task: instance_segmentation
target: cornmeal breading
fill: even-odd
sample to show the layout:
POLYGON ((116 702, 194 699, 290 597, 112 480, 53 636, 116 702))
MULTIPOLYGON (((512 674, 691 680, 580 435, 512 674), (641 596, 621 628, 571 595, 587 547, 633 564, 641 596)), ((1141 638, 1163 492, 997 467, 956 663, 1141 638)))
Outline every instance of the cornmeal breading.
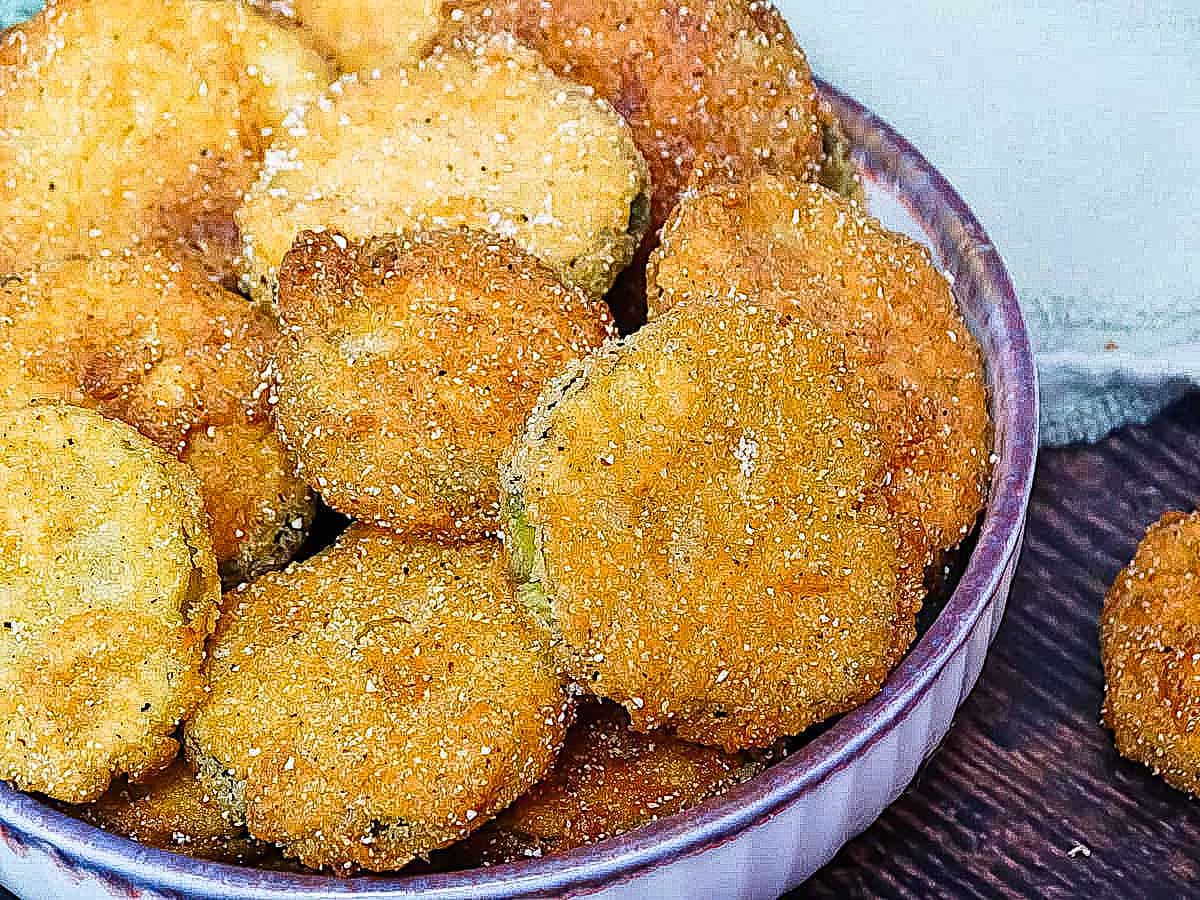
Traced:
POLYGON ((1118 575, 1106 598, 1101 621, 1101 646, 1106 682, 1104 721, 1113 732, 1120 754, 1146 765, 1176 788, 1200 795, 1200 513, 1168 512, 1148 530, 1131 563, 1118 575))
POLYGON ((314 512, 314 498, 294 474, 294 464, 274 434, 268 405, 271 361, 279 335, 276 323, 260 310, 208 280, 202 268, 188 258, 172 259, 163 253, 127 252, 93 259, 73 258, 0 278, 0 407, 21 405, 32 398, 53 398, 92 408, 130 424, 166 450, 188 462, 199 476, 223 578, 231 584, 285 564, 304 536, 314 512))
POLYGON ((173 729, 199 699, 202 647, 216 620, 221 590, 195 475, 129 427, 81 408, 55 403, 40 403, 0 413, 0 496, 7 498, 0 519, 0 778, 70 803, 97 798, 117 774, 141 775, 166 766, 177 752, 173 729))
POLYGON ((508 241, 478 232, 450 231, 350 244, 339 235, 304 233, 285 259, 280 276, 279 306, 285 328, 278 359, 276 423, 287 444, 294 449, 302 474, 336 510, 403 532, 431 532, 448 536, 494 532, 498 523, 497 462, 523 424, 545 382, 612 333, 605 305, 561 284, 552 271, 508 241))
POLYGON ((188 752, 206 786, 253 837, 276 844, 311 868, 391 870, 466 835, 514 800, 545 773, 560 746, 569 720, 567 695, 547 655, 543 637, 511 597, 495 541, 453 545, 408 542, 379 530, 355 524, 332 548, 281 573, 271 573, 229 597, 209 650, 206 699, 185 727, 188 752))
POLYGON ((698 298, 664 314, 632 336, 575 364, 546 390, 502 474, 508 518, 506 543, 521 595, 556 632, 565 668, 586 689, 624 704, 638 731, 671 725, 683 739, 735 749, 769 744, 871 697, 914 635, 913 612, 904 608, 897 561, 898 535, 882 493, 884 461, 867 388, 830 336, 804 320, 792 320, 769 307, 698 298))
POLYGON ((316 98, 332 77, 331 71, 295 28, 284 27, 234 0, 50 0, 43 11, 0 37, 0 236, 0 272, 14 271, 73 254, 92 256, 138 244, 164 242, 198 254, 217 275, 233 274, 233 261, 241 246, 232 217, 244 191, 255 181, 272 130, 280 127, 294 107, 316 98))
POLYGON ((367 77, 342 78, 292 132, 278 135, 269 152, 263 177, 247 197, 237 217, 245 240, 246 286, 256 297, 271 297, 279 264, 297 235, 305 229, 329 228, 354 239, 407 231, 466 226, 509 238, 555 270, 563 280, 600 296, 630 259, 644 231, 648 185, 646 167, 623 120, 605 103, 546 69, 535 54, 499 37, 473 49, 441 52, 410 66, 367 77))

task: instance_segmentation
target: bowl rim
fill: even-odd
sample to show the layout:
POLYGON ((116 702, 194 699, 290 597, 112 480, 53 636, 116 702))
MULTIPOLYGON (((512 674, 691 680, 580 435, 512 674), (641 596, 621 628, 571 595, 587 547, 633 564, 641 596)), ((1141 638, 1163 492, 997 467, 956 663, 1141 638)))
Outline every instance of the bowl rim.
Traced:
POLYGON ((1007 439, 998 444, 991 491, 976 545, 959 582, 939 616, 889 676, 879 694, 765 772, 725 794, 686 811, 603 842, 558 855, 480 869, 432 874, 344 878, 322 875, 269 872, 191 858, 145 846, 79 821, 0 782, 0 839, 12 849, 32 841, 66 868, 80 867, 117 887, 127 885, 246 900, 280 900, 285 897, 493 897, 582 895, 635 877, 649 869, 700 853, 734 839, 740 833, 773 816, 845 768, 892 729, 928 693, 990 607, 1019 548, 1032 483, 1038 440, 1037 374, 1015 291, 999 254, 962 198, 917 149, 875 114, 819 78, 818 89, 853 135, 872 134, 883 148, 875 154, 854 144, 857 166, 869 180, 893 183, 896 197, 931 236, 937 228, 896 175, 932 194, 935 205, 966 230, 971 258, 998 316, 1000 340, 994 358, 986 359, 995 385, 1004 384, 1009 405, 992 409, 1002 413, 1007 439))

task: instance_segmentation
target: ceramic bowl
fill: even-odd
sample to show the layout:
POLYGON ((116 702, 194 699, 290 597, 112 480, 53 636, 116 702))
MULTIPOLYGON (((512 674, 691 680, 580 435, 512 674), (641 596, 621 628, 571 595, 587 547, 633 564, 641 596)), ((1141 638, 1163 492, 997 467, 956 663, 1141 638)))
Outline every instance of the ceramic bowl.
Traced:
POLYGON ((953 283, 955 295, 986 356, 997 460, 985 515, 966 568, 940 614, 874 697, 765 773, 717 799, 632 833, 566 854, 493 868, 446 874, 345 879, 265 872, 200 861, 141 846, 68 817, 0 783, 0 881, 28 900, 70 897, 129 898, 228 898, 232 900, 277 900, 301 898, 507 898, 557 896, 770 898, 803 881, 896 799, 949 729, 956 710, 974 684, 1001 619, 1020 547, 1037 446, 1036 373, 1017 301, 1002 262, 979 223, 945 179, 910 144, 869 111, 827 85, 822 85, 852 140, 872 211, 889 225, 926 242, 953 283))

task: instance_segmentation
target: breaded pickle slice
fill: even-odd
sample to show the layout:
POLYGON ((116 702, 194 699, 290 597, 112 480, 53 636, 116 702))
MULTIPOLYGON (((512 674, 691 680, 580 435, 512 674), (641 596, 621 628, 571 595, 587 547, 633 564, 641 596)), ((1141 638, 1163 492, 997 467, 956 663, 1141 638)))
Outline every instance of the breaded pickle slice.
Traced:
POLYGON ((339 80, 293 131, 278 134, 268 153, 263 177, 249 193, 237 216, 245 242, 246 286, 257 297, 270 297, 281 260, 301 230, 327 228, 354 239, 405 231, 466 226, 508 238, 553 268, 563 280, 599 297, 631 257, 646 227, 647 169, 625 123, 609 105, 592 97, 584 88, 550 73, 535 54, 500 37, 473 49, 441 52, 408 67, 339 80))
POLYGON ((184 760, 178 759, 167 768, 142 782, 131 782, 124 779, 114 785, 93 804, 68 808, 70 812, 87 822, 145 845, 198 858, 230 863, 251 864, 265 856, 269 849, 249 838, 243 825, 236 825, 200 782, 184 760))
POLYGON ((575 364, 543 396, 501 477, 507 496, 507 545, 520 594, 557 632, 563 664, 581 686, 625 705, 637 730, 671 726, 682 739, 734 749, 766 745, 871 697, 914 634, 912 613, 901 608, 897 558, 898 535, 881 493, 884 467, 870 393, 830 336, 814 326, 763 306, 697 299, 661 316, 634 335, 575 364))
POLYGON ((269 371, 279 332, 274 319, 209 280, 195 261, 158 252, 126 252, 103 257, 47 261, 34 268, 0 278, 0 407, 21 405, 33 398, 54 398, 95 409, 130 424, 172 454, 187 461, 199 475, 222 576, 231 584, 286 564, 306 532, 314 511, 314 499, 294 473, 294 464, 273 432, 269 404, 269 371))
POLYGON ((277 368, 277 427, 298 460, 300 473, 336 510, 402 532, 477 536, 498 527, 498 462, 524 423, 546 381, 613 333, 607 308, 578 289, 565 287, 551 270, 509 241, 478 232, 445 230, 351 244, 337 234, 304 232, 283 262, 278 303, 284 327, 277 368))
POLYGON ((548 775, 518 801, 452 851, 456 859, 475 865, 493 865, 563 852, 615 836, 682 811, 721 794, 763 770, 771 757, 765 753, 726 753, 718 749, 682 741, 665 732, 642 733, 630 730, 628 714, 616 704, 591 702, 582 707, 556 763, 548 775))
POLYGON ((276 844, 311 868, 391 870, 466 835, 518 797, 546 772, 562 742, 570 714, 567 694, 545 651, 546 638, 512 598, 495 541, 453 545, 407 542, 384 531, 355 524, 330 549, 281 573, 272 573, 229 596, 210 650, 205 701, 185 726, 187 750, 202 780, 236 821, 244 821, 253 837, 276 844))
POLYGON ((336 61, 341 70, 367 73, 376 70, 414 62, 424 54, 441 22, 441 0, 258 0, 295 19, 336 61))
POLYGON ((1142 763, 1178 789, 1200 795, 1200 513, 1169 512, 1149 528, 1131 563, 1118 575, 1108 593, 1101 620, 1101 647, 1106 683, 1104 722, 1113 731, 1120 754, 1142 763))
POLYGON ((142 775, 167 765, 179 748, 171 733, 199 698, 203 645, 216 620, 221 591, 195 475, 128 426, 83 409, 53 402, 0 412, 0 623, 0 777, 67 802, 82 802, 99 796, 117 774, 142 775))
MULTIPOLYGON (((819 186, 779 175, 762 175, 748 180, 712 185, 686 197, 663 230, 661 246, 652 257, 648 273, 650 316, 678 303, 715 292, 743 303, 770 303, 780 309, 822 323, 838 336, 851 363, 874 381, 873 397, 888 467, 887 499, 906 539, 901 562, 916 574, 973 528, 985 500, 991 465, 991 429, 982 356, 957 307, 947 279, 934 267, 925 248, 903 235, 887 230, 860 205, 819 186)), ((908 602, 919 607, 924 593, 919 590, 908 602)))
POLYGON ((295 474, 296 460, 286 449, 269 419, 206 427, 191 433, 181 457, 199 476, 206 508, 212 522, 213 542, 223 583, 231 587, 286 565, 294 557, 308 535, 316 513, 316 498, 305 483, 295 474))
POLYGON ((446 4, 450 26, 458 32, 509 32, 541 54, 551 70, 590 87, 624 116, 650 169, 652 185, 652 231, 661 226, 699 166, 736 176, 768 168, 816 179, 823 153, 816 92, 807 60, 781 16, 770 4, 745 0, 553 0, 452 0, 446 4))
POLYGON ((0 272, 24 268, 48 258, 121 249, 136 244, 164 242, 199 254, 213 271, 231 274, 240 246, 232 216, 242 194, 256 179, 270 133, 283 124, 293 106, 316 99, 333 75, 299 30, 268 19, 235 0, 50 0, 38 15, 6 32, 0 44, 0 240, 0 272))

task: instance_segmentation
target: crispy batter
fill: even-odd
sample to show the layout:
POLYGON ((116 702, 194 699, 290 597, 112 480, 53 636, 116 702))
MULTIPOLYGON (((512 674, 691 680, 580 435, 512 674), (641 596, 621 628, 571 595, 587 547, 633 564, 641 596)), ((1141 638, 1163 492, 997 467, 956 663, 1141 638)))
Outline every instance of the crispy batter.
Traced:
POLYGON ((736 175, 756 171, 763 166, 815 179, 823 157, 817 98, 808 64, 782 17, 769 4, 744 0, 578 0, 448 0, 449 17, 462 30, 508 31, 540 53, 552 70, 590 87, 625 117, 650 168, 653 187, 652 229, 664 223, 698 164, 736 175))
POLYGON ((50 397, 93 408, 129 424, 196 468, 213 526, 213 539, 224 577, 233 582, 286 563, 313 516, 313 501, 272 431, 268 405, 269 363, 279 335, 274 321, 241 298, 211 283, 198 265, 185 259, 172 261, 160 253, 125 253, 89 260, 73 258, 0 279, 0 407, 19 405, 34 397, 50 397))
POLYGON ((0 495, 6 498, 0 522, 0 776, 27 790, 36 790, 70 803, 94 799, 118 773, 137 775, 164 767, 179 749, 171 732, 198 699, 203 642, 215 624, 220 594, 217 573, 195 475, 128 427, 83 409, 56 403, 42 403, 0 413, 0 495))
POLYGON ((1117 577, 1106 598, 1101 621, 1101 646, 1106 682, 1104 721, 1113 731, 1120 754, 1144 764, 1178 789, 1200 796, 1200 513, 1168 512, 1148 530, 1131 563, 1117 577))
POLYGON ((319 54, 307 47, 297 29, 283 27, 231 0, 51 0, 42 12, 0 38, 0 262, 0 272, 27 267, 47 258, 79 253, 90 255, 143 242, 170 240, 199 253, 218 272, 232 272, 232 258, 241 251, 232 213, 257 174, 270 129, 279 125, 293 106, 317 96, 332 76, 319 54))
POLYGON ((744 0, 552 0, 444 0, 445 44, 470 39, 474 33, 507 31, 540 53, 553 71, 590 87, 624 116, 649 167, 652 189, 649 229, 629 266, 620 274, 608 298, 623 333, 634 331, 645 321, 645 266, 660 229, 692 176, 715 172, 735 177, 767 168, 816 179, 824 158, 817 96, 806 59, 783 19, 768 3, 744 0))
MULTIPOLYGON (((983 505, 990 468, 990 423, 981 353, 958 310, 946 279, 934 268, 925 249, 906 237, 886 230, 860 206, 821 187, 785 177, 765 175, 744 183, 717 185, 687 197, 665 229, 649 270, 651 316, 686 298, 714 293, 748 302, 770 302, 830 327, 844 344, 848 358, 879 386, 872 396, 888 460, 888 499, 906 541, 901 562, 916 575, 942 550, 957 544, 972 528, 983 505)), ((906 601, 919 607, 923 593, 918 576, 905 580, 918 588, 906 601)))
POLYGON ((502 475, 511 563, 523 596, 557 630, 567 670, 587 689, 625 704, 638 731, 672 724, 683 739, 734 749, 768 744, 871 697, 915 633, 912 612, 897 608, 897 534, 881 495, 884 460, 874 433, 875 413, 866 388, 826 333, 767 308, 697 299, 659 317, 633 336, 574 365, 543 396, 502 475))
POLYGON ((275 10, 295 19, 336 59, 341 70, 364 72, 406 64, 417 60, 428 47, 440 24, 441 0, 259 0, 275 10))
POLYGON ((339 235, 303 233, 281 267, 279 301, 285 334, 278 355, 277 426, 296 456, 300 472, 336 510, 403 532, 433 532, 451 536, 495 530, 498 517, 497 463, 532 409, 545 382, 612 333, 605 305, 561 284, 552 271, 508 241, 477 232, 448 231, 350 244, 339 235))
POLYGON ((300 230, 327 227, 358 239, 406 230, 466 226, 508 237, 549 265, 564 279, 599 297, 629 260, 645 228, 646 167, 623 120, 606 104, 592 98, 586 90, 551 74, 532 53, 500 37, 473 50, 440 53, 408 68, 389 71, 376 78, 343 78, 291 135, 279 135, 268 154, 263 176, 237 215, 245 238, 246 285, 257 297, 271 296, 277 266, 300 230))
POLYGON ((212 522, 212 534, 223 583, 230 586, 255 579, 266 572, 282 567, 293 558, 307 536, 316 512, 316 498, 295 472, 295 459, 285 448, 270 421, 264 419, 196 429, 190 435, 181 458, 193 468, 200 479, 206 507, 212 522))
POLYGON ((255 838, 282 844, 286 853, 313 867, 392 869, 466 835, 514 800, 546 772, 563 740, 568 717, 567 696, 542 644, 542 635, 512 599, 495 542, 452 545, 406 542, 386 532, 355 524, 332 548, 306 562, 269 575, 229 596, 209 652, 206 700, 185 727, 189 757, 197 763, 200 775, 231 813, 244 819, 255 838))
POLYGON ((204 859, 249 865, 268 854, 265 846, 249 838, 244 826, 232 824, 228 816, 196 778, 194 772, 181 758, 141 784, 122 779, 93 804, 69 808, 70 812, 87 822, 145 845, 204 859))
POLYGON ((721 794, 763 770, 770 758, 764 754, 727 754, 717 749, 685 742, 659 731, 648 735, 630 730, 628 716, 621 707, 607 703, 588 703, 581 710, 553 769, 541 783, 452 851, 456 859, 473 866, 493 865, 563 852, 615 836, 682 811, 721 794))

